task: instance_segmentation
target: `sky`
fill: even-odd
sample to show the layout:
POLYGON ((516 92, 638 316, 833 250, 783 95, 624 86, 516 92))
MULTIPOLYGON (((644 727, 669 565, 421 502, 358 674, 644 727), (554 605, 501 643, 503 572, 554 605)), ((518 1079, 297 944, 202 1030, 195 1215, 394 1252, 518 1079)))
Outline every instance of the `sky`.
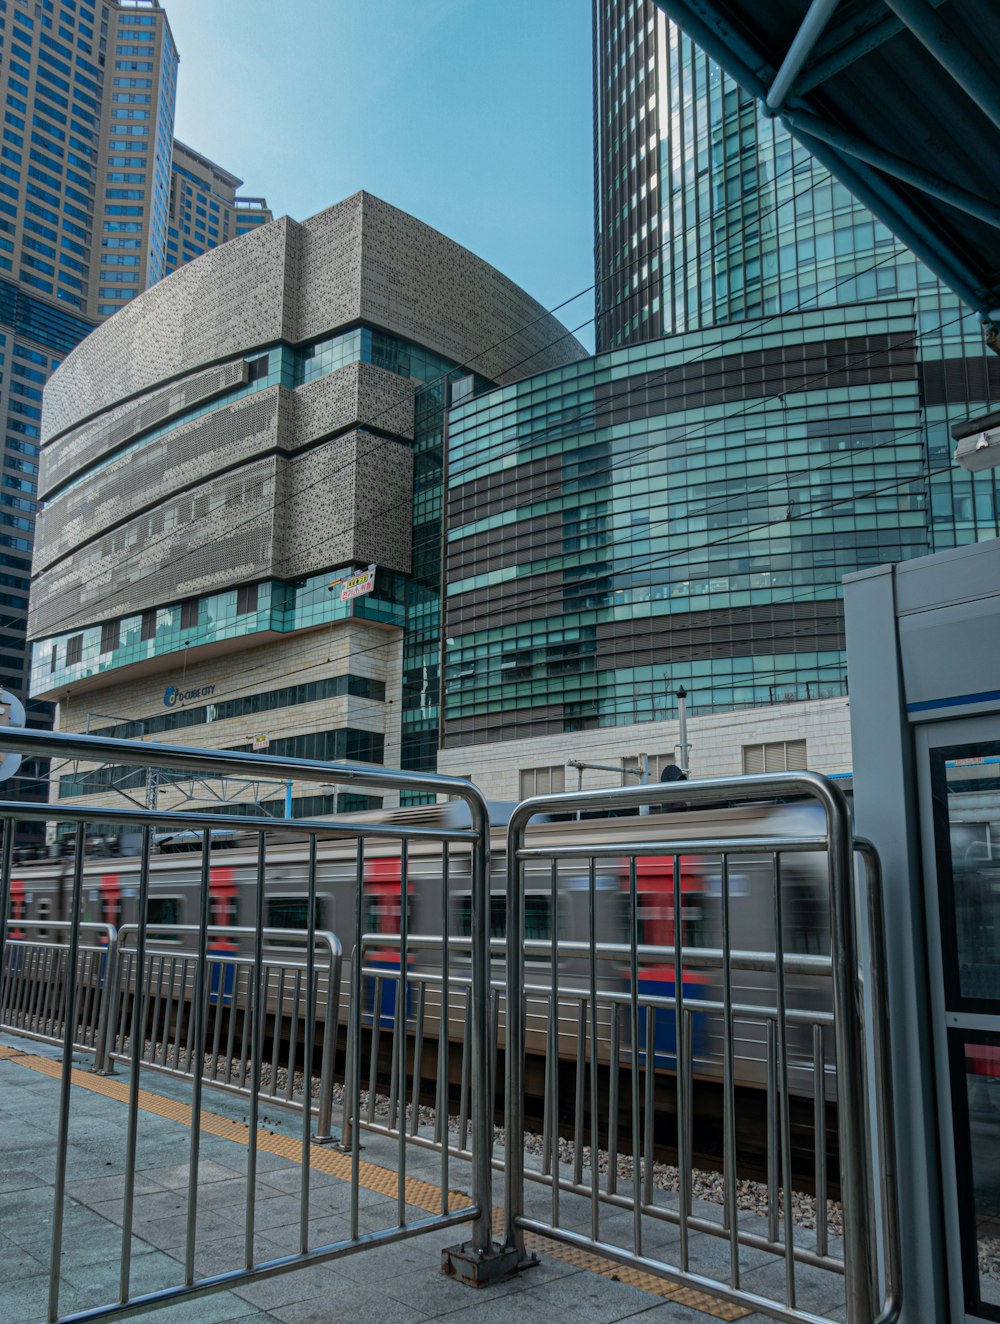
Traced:
POLYGON ((283 0, 162 0, 180 56, 174 136, 245 180, 243 194, 266 197, 276 216, 286 214, 300 221, 362 188, 417 217, 491 263, 550 310, 579 295, 556 314, 593 348, 593 185, 590 3, 583 0, 283 0))

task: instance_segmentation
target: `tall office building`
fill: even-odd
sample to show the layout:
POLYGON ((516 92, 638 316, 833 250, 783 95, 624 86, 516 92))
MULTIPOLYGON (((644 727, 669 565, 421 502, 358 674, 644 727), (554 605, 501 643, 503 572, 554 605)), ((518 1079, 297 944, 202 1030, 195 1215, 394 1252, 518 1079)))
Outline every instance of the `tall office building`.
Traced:
MULTIPOLYGON (((926 329, 959 313, 958 301, 823 166, 687 37, 651 0, 594 0, 594 97, 595 235, 598 349, 789 311, 901 296, 917 300, 926 329)), ((962 327, 949 321, 944 339, 954 347, 962 342, 962 327)), ((982 341, 976 329, 965 350, 978 355, 982 341)))
POLYGON ((104 319, 166 274, 166 246, 178 56, 164 10, 154 0, 147 2, 101 4, 100 37, 97 59, 105 71, 95 188, 94 229, 100 231, 100 243, 92 246, 88 310, 91 317, 104 319))
POLYGON ((563 785, 567 761, 652 754, 654 764, 672 760, 678 735, 676 692, 686 690, 698 772, 736 773, 789 765, 849 770, 841 580, 850 571, 1000 535, 996 474, 966 475, 951 462, 950 423, 1000 398, 1000 359, 986 350, 975 316, 649 0, 594 0, 595 236, 598 353, 594 359, 464 402, 449 415, 448 650, 441 770, 470 773, 492 797, 505 798, 563 785))
MULTIPOLYGON (((167 248, 172 173, 190 151, 172 142, 178 59, 166 12, 156 0, 0 0, 0 392, 3 398, 3 446, 0 464, 0 687, 27 696, 26 614, 35 518, 42 389, 53 369, 97 325, 172 270, 167 248)), ((193 234, 204 241, 198 253, 222 240, 224 231, 200 230, 199 202, 193 206, 193 234)), ((227 199, 229 235, 249 228, 230 195, 227 199)), ((32 719, 47 723, 48 708, 35 706, 32 719)), ((218 170, 231 191, 238 181, 218 170)))
POLYGON ((264 198, 236 196, 242 180, 178 140, 174 139, 166 249, 166 274, 206 252, 273 219, 273 215, 264 198))

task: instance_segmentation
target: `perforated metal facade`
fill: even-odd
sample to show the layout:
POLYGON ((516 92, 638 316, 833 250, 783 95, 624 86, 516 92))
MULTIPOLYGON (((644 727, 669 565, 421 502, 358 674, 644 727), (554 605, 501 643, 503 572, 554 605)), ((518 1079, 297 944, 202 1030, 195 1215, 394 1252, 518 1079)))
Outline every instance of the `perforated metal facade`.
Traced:
POLYGON ((253 348, 283 340, 298 344, 355 321, 364 321, 419 343, 499 384, 585 357, 585 350, 556 319, 497 270, 422 223, 363 191, 300 224, 285 217, 211 252, 167 278, 89 336, 85 345, 69 356, 45 392, 44 441, 129 398, 253 348))
MULTIPOLYGON (((219 698, 245 688, 247 670, 271 688, 271 668, 238 655, 252 645, 255 659, 287 636, 310 630, 323 640, 312 649, 310 683, 348 675, 357 662, 340 644, 350 623, 367 623, 365 650, 403 659, 383 703, 370 703, 358 730, 380 751, 389 739, 405 767, 409 749, 429 750, 437 728, 437 553, 440 547, 441 445, 447 379, 473 375, 481 386, 584 358, 586 352, 559 323, 496 271, 441 235, 369 195, 359 194, 302 224, 283 218, 196 260, 132 302, 70 355, 46 389, 40 486, 46 502, 39 519, 30 627, 35 646, 31 691, 59 700, 64 714, 79 709, 120 713, 122 686, 137 695, 127 716, 143 722, 162 707, 163 675, 183 655, 185 669, 230 656, 224 669, 213 670, 219 698), (327 584, 345 565, 377 564, 376 592, 356 603, 341 604, 327 584), (411 670, 421 673, 421 706, 400 703, 411 670)), ((268 718, 269 731, 299 738, 302 713, 268 718)))

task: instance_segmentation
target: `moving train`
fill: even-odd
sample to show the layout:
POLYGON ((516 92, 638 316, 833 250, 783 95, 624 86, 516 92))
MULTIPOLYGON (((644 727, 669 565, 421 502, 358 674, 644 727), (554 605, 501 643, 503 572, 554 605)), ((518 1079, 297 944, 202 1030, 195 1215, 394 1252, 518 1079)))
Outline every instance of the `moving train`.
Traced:
MULTIPOLYGON (((592 925, 599 941, 596 979, 599 1053, 606 1061, 612 1045, 672 1072, 678 1064, 674 996, 680 992, 686 1009, 688 1065, 695 1077, 721 1078, 725 1044, 725 1007, 729 998, 736 1083, 763 1086, 775 1054, 775 973, 753 955, 775 951, 774 856, 768 852, 736 850, 723 856, 639 854, 633 871, 614 845, 632 840, 804 836, 820 831, 817 807, 802 802, 595 820, 538 823, 529 828, 529 846, 569 846, 598 841, 594 866, 577 857, 524 865, 526 1051, 542 1057, 552 1033, 550 989, 558 984, 558 1055, 577 1060, 587 1024, 591 972, 587 949, 592 925), (675 970, 676 926, 673 873, 675 858, 680 867, 682 971, 679 990, 675 970), (723 964, 724 896, 728 898, 728 930, 734 959, 728 973, 723 964), (638 1022, 632 1020, 632 974, 637 982, 638 1022)), ((827 1097, 833 1096, 829 908, 824 855, 786 853, 781 864, 782 944, 786 958, 786 1040, 791 1089, 810 1094, 821 1076, 827 1097)), ((451 846, 447 904, 442 894, 441 844, 411 841, 406 849, 407 1017, 414 1016, 413 989, 423 979, 432 1002, 446 915, 451 977, 468 983, 472 875, 467 848, 451 846)), ((366 1014, 391 1024, 399 975, 403 860, 399 843, 387 838, 365 842, 362 904, 366 1014)), ((211 842, 209 950, 217 960, 246 954, 256 913, 257 838, 235 828, 211 842)), ((200 834, 187 833, 160 840, 161 853, 151 856, 147 916, 151 951, 177 952, 194 944, 190 929, 199 920, 202 853, 177 847, 200 845, 200 834)), ((67 916, 75 861, 67 856, 14 864, 7 936, 29 943, 52 941, 52 922, 67 916)), ((346 956, 339 1018, 347 1017, 351 951, 355 944, 358 851, 353 841, 333 838, 317 842, 315 929, 338 934, 346 956)), ((267 841, 263 912, 265 931, 307 929, 307 845, 276 833, 267 841)), ((138 921, 139 861, 134 855, 86 856, 83 865, 83 921, 122 927, 138 921)), ((511 806, 492 807, 490 915, 494 988, 503 986, 506 931, 506 826, 511 806)), ((432 829, 468 825, 467 808, 450 803, 365 814, 364 822, 432 829)), ((462 994, 448 1016, 452 1040, 464 1037, 462 994)))

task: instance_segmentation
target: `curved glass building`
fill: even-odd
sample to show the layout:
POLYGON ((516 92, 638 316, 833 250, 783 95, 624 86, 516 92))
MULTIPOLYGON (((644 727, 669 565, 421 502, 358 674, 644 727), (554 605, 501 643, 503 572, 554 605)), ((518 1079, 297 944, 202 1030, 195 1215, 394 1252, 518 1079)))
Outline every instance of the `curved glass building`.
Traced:
POLYGON ((570 763, 654 755, 653 769, 675 757, 678 689, 699 724, 695 764, 700 773, 792 766, 850 770, 841 580, 850 571, 1000 535, 995 474, 968 475, 952 464, 949 423, 987 409, 1000 394, 1000 360, 986 350, 976 319, 844 188, 648 0, 594 0, 596 358, 466 401, 450 415, 444 767, 469 771, 499 797, 559 788, 570 763))

